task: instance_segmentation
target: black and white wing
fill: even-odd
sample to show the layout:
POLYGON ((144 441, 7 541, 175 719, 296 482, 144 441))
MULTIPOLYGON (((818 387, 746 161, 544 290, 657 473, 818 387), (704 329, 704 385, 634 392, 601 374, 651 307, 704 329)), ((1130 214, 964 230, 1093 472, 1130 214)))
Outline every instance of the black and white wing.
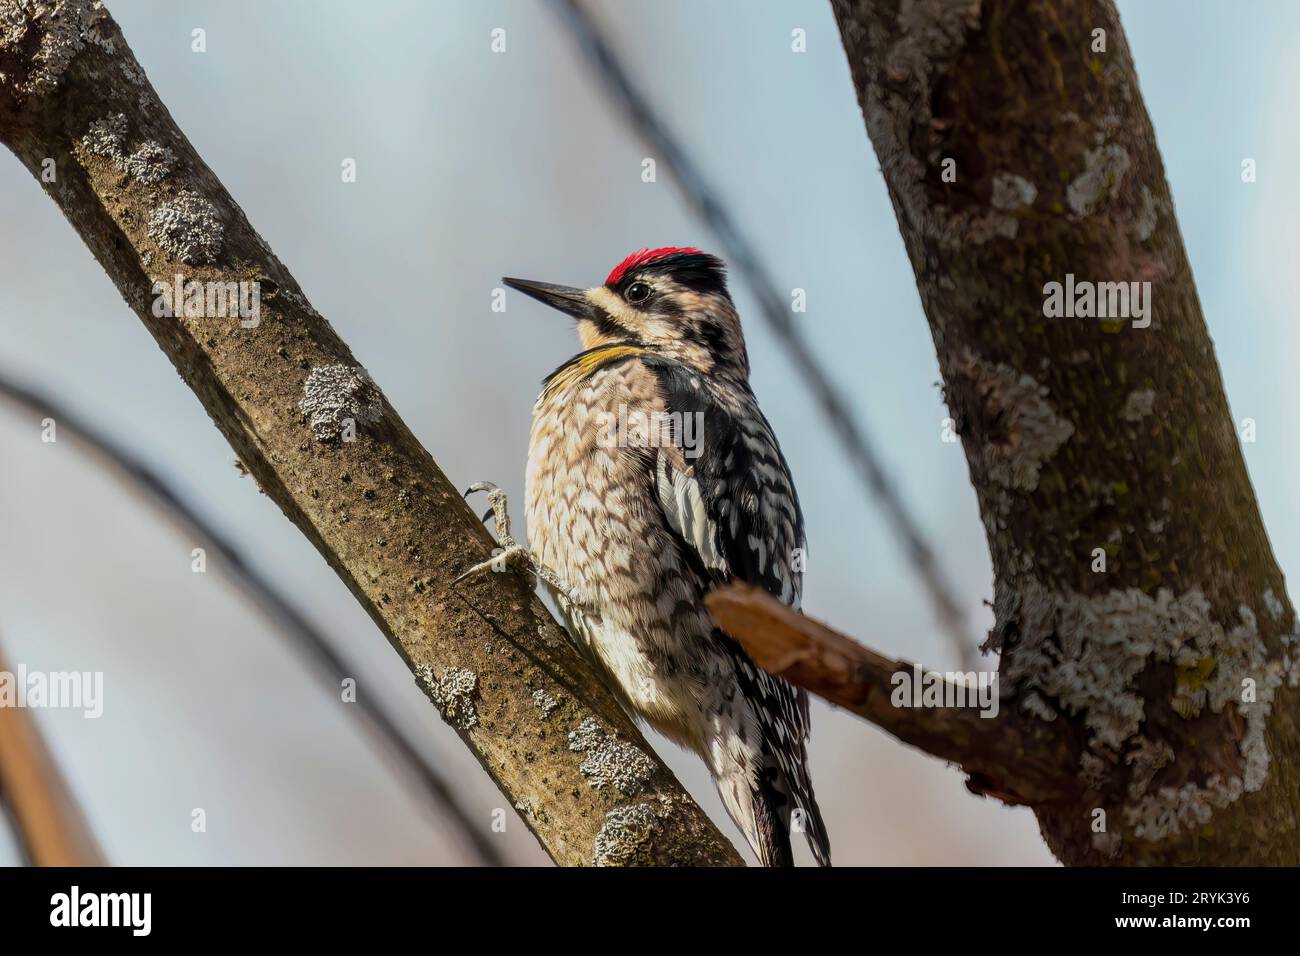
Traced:
MULTIPOLYGON (((708 579, 719 585, 735 580, 761 587, 795 609, 800 605, 806 550, 802 513, 785 458, 770 427, 749 390, 732 389, 726 403, 698 373, 674 361, 652 357, 643 360, 656 374, 674 424, 680 414, 680 433, 674 447, 660 447, 652 458, 654 486, 665 520, 708 579)), ((804 825, 818 862, 828 862, 829 845, 807 773, 805 743, 810 732, 807 693, 757 667, 734 639, 719 630, 716 636, 734 657, 743 692, 752 701, 775 772, 772 785, 789 796, 784 811, 802 807, 804 825)))

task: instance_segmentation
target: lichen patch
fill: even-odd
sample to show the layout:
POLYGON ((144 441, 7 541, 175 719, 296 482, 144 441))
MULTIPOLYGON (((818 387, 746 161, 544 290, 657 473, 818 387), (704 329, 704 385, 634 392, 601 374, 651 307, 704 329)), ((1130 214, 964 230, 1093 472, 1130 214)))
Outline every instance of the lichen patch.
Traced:
POLYGON ((1130 156, 1124 147, 1114 142, 1087 150, 1084 157, 1084 171, 1067 186, 1067 200, 1071 209, 1076 216, 1082 217, 1091 214, 1108 196, 1113 195, 1131 166, 1130 156))
POLYGON ((593 788, 598 789, 613 786, 626 796, 634 796, 642 791, 653 775, 655 763, 639 748, 604 731, 593 718, 587 718, 569 736, 569 749, 587 755, 579 768, 593 788))
POLYGON ((1000 433, 987 438, 982 449, 983 463, 989 478, 1004 487, 1033 492, 1037 487, 1042 466, 1074 433, 1076 427, 1072 423, 1060 417, 1048 399, 1049 391, 1030 375, 1003 363, 992 364, 967 347, 956 371, 973 380, 988 420, 998 420, 1000 433))
MULTIPOLYGON (((882 59, 861 90, 864 119, 887 179, 899 186, 898 200, 909 222, 914 222, 925 235, 945 249, 961 249, 999 237, 1015 236, 1019 222, 1001 211, 955 211, 951 206, 930 203, 927 186, 933 172, 928 157, 913 154, 913 130, 929 128, 934 118, 930 105, 935 102, 933 74, 964 44, 967 34, 980 28, 981 0, 914 0, 898 7, 899 31, 883 49, 882 59)), ((845 41, 850 42, 851 32, 864 28, 854 23, 845 25, 845 41)))
POLYGON ((99 0, 0 0, 0 61, 6 68, 0 75, 0 89, 7 89, 19 98, 44 96, 56 89, 63 75, 76 56, 90 43, 113 53, 114 44, 106 30, 107 14, 99 0))
POLYGON ((1281 600, 1279 600, 1274 591, 1270 588, 1265 590, 1262 596, 1265 607, 1273 621, 1281 621, 1285 608, 1281 600))
POLYGON ((543 689, 538 689, 533 692, 532 697, 533 702, 543 718, 548 718, 560 705, 559 701, 549 693, 543 689))
POLYGON ((1138 389, 1130 393, 1127 397, 1123 408, 1120 414, 1121 418, 1129 422, 1137 422, 1151 413, 1154 405, 1155 393, 1154 389, 1138 389))
POLYGON ((207 265, 215 263, 221 252, 224 240, 224 227, 216 207, 206 199, 193 191, 186 190, 181 192, 176 198, 154 210, 149 219, 148 234, 160 248, 172 258, 191 265, 207 265))
POLYGON ((92 122, 80 142, 82 149, 93 155, 110 159, 118 169, 145 185, 153 185, 166 178, 171 172, 175 164, 175 155, 171 149, 151 141, 142 142, 133 152, 127 153, 127 122, 124 114, 117 113, 92 122))
POLYGON ((629 806, 616 808, 607 813, 594 842, 593 866, 604 867, 646 866, 653 862, 652 849, 654 836, 658 826, 658 818, 652 806, 643 802, 629 806))
POLYGON ((117 113, 92 122, 81 140, 82 148, 94 155, 109 158, 115 158, 123 155, 127 128, 127 122, 124 114, 117 113))
POLYGON ((1102 785, 1122 760, 1130 769, 1128 798, 1123 817, 1134 833, 1150 841, 1178 832, 1179 828, 1205 822, 1210 811, 1264 786, 1270 761, 1264 734, 1274 692, 1282 681, 1281 665, 1269 661, 1253 610, 1245 604, 1236 609, 1237 624, 1226 627, 1214 619, 1210 602, 1198 588, 1177 596, 1163 587, 1153 597, 1136 588, 1116 589, 1092 596, 1047 587, 1024 576, 1010 586, 1000 586, 996 606, 998 632, 1011 625, 1019 636, 1013 652, 1003 655, 1005 685, 1037 691, 1080 719, 1090 733, 1083 766, 1102 785), (1154 664, 1173 664, 1176 684, 1168 706, 1185 719, 1233 706, 1244 725, 1237 740, 1240 773, 1213 775, 1201 782, 1147 791, 1155 776, 1171 759, 1167 741, 1145 735, 1147 694, 1139 684, 1141 674, 1154 664), (1243 688, 1248 680, 1255 690, 1254 701, 1243 700, 1243 688))
POLYGON ((384 408, 381 396, 364 368, 336 364, 312 368, 304 385, 304 396, 298 405, 302 413, 308 420, 317 440, 328 441, 340 439, 350 428, 354 432, 362 427, 375 424, 382 416, 384 408))
POLYGON ((121 166, 126 173, 138 182, 145 185, 153 185, 165 179, 172 172, 176 159, 174 152, 170 148, 151 141, 146 141, 140 145, 122 161, 121 166))
POLYGON ((1159 217, 1157 205, 1155 198, 1149 187, 1143 184, 1141 188, 1141 204, 1133 223, 1133 233, 1140 242, 1146 242, 1155 231, 1159 221, 1159 217))
POLYGON ((1032 182, 1018 175, 1003 172, 995 175, 992 180, 991 203, 995 209, 1009 211, 1032 205, 1036 198, 1038 191, 1032 182))
POLYGON ((461 730, 468 730, 479 724, 475 701, 478 693, 478 678, 476 672, 456 667, 448 668, 440 678, 435 678, 431 666, 425 665, 420 669, 419 677, 446 722, 461 730))

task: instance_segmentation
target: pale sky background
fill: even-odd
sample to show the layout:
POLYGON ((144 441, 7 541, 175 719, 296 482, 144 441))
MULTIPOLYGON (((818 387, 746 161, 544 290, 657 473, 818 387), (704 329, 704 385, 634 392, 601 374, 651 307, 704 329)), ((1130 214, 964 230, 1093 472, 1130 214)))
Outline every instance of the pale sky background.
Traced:
MULTIPOLYGON (((504 315, 489 310, 501 274, 591 286, 624 254, 645 245, 718 245, 683 205, 669 177, 641 182, 642 144, 597 88, 552 11, 537 0, 348 3, 277 0, 108 0, 128 41, 180 126, 457 486, 491 478, 511 492, 519 525, 530 408, 542 377, 577 349, 568 322, 515 295, 504 315), (206 28, 208 53, 190 52, 192 28, 206 28), (357 159, 358 182, 340 182, 342 158, 357 159), (507 30, 507 53, 489 52, 494 27, 507 30)), ((454 864, 465 859, 460 843, 375 750, 348 706, 319 684, 210 560, 206 575, 190 572, 191 543, 103 471, 71 438, 43 445, 38 420, 0 404, 0 648, 33 670, 103 670, 106 713, 97 722, 63 711, 34 711, 111 861, 122 864, 454 864), (192 809, 207 811, 207 833, 190 832, 192 809)), ((639 1, 598 5, 631 68, 734 209, 783 287, 807 289, 808 311, 796 318, 865 421, 969 611, 972 634, 988 627, 991 569, 961 446, 940 442, 942 406, 932 343, 827 2, 639 1), (807 53, 790 52, 792 28, 807 30, 807 53)), ((1259 440, 1244 451, 1282 569, 1300 568, 1300 512, 1296 500, 1296 246, 1300 5, 1282 1, 1134 0, 1120 4, 1235 415, 1257 419, 1259 440), (1258 182, 1240 182, 1242 158, 1258 161, 1258 182)), ((233 453, 61 214, 8 152, 0 152, 0 369, 45 388, 147 459, 326 632, 354 665, 361 693, 383 696, 454 782, 486 831, 503 798, 429 704, 377 629, 303 536, 233 467, 233 453)), ((737 279, 732 285, 747 326, 755 389, 793 465, 811 540, 804 609, 888 653, 947 670, 958 663, 887 531, 737 279)), ((959 773, 906 749, 856 718, 815 703, 810 761, 838 864, 1051 864, 1031 814, 968 795, 959 773)), ((741 845, 698 759, 657 738, 654 744, 727 834, 741 845)), ((547 862, 512 810, 502 846, 512 862, 547 862)), ((0 862, 16 858, 0 823, 0 862)))

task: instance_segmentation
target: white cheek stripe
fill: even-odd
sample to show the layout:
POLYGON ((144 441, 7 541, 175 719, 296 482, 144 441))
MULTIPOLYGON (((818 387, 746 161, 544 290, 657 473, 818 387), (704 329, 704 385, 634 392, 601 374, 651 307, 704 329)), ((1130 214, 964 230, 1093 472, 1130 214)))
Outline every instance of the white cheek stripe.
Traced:
POLYGON ((607 312, 621 325, 631 331, 644 323, 644 317, 625 303, 622 298, 604 286, 598 286, 586 291, 585 296, 589 302, 607 312))

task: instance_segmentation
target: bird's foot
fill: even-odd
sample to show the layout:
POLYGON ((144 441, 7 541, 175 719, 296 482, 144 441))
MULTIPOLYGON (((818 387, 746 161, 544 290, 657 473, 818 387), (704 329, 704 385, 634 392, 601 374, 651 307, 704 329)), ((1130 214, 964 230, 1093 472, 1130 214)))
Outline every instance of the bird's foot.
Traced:
POLYGON ((491 508, 482 516, 485 522, 490 514, 494 519, 498 548, 490 558, 473 566, 456 578, 454 583, 486 570, 500 572, 511 568, 530 571, 549 585, 554 591, 576 607, 581 608, 583 604, 578 591, 569 585, 554 571, 543 564, 532 551, 517 543, 512 535, 506 493, 492 482, 477 482, 466 490, 465 497, 478 492, 487 492, 491 508))

